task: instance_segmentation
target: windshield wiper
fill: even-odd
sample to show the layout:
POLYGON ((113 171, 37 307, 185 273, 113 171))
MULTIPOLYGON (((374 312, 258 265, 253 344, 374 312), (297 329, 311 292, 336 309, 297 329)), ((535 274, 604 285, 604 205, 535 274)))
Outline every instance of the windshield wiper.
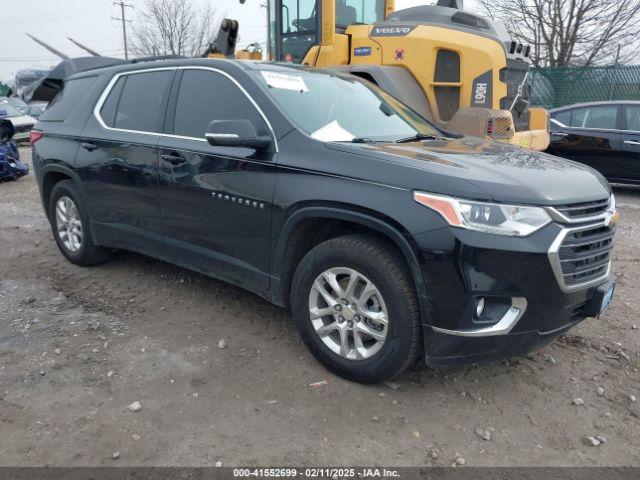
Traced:
POLYGON ((374 143, 374 140, 371 139, 366 137, 356 137, 351 140, 351 143, 374 143))
POLYGON ((435 135, 420 133, 416 133, 415 135, 408 137, 399 139, 394 142, 397 143, 404 143, 421 140, 436 140, 441 138, 435 135))

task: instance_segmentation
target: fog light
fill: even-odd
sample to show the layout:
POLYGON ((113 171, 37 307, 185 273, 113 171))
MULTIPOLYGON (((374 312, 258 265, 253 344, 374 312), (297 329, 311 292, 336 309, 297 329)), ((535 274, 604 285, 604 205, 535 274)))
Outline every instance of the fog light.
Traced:
POLYGON ((484 297, 482 297, 477 301, 476 308, 476 318, 480 318, 484 312, 485 306, 485 301, 484 297))

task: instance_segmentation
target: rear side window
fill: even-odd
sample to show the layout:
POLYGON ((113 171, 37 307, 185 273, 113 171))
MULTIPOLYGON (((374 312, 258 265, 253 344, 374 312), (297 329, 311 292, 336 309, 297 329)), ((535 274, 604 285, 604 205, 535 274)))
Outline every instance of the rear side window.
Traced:
MULTIPOLYGON (((157 71, 125 75, 125 79, 117 106, 113 123, 114 128, 148 132, 161 132, 159 117, 162 105, 162 101, 166 96, 174 71, 157 71)), ((109 114, 112 104, 107 107, 106 113, 109 114)))
POLYGON ((66 81, 63 88, 49 104, 45 111, 40 118, 41 121, 64 121, 81 102, 85 95, 98 77, 85 77, 66 81))
POLYGON ((230 80, 221 74, 215 72, 203 70, 185 70, 181 82, 176 107, 174 127, 173 134, 178 135, 199 138, 203 138, 209 123, 214 120, 230 120, 247 119, 251 121, 260 134, 265 132, 266 126, 258 111, 244 93, 230 80))

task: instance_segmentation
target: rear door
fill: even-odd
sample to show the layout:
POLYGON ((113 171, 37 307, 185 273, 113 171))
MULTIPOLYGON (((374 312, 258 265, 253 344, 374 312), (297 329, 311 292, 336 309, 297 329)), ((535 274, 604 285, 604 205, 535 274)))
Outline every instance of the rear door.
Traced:
POLYGON ((206 68, 187 68, 179 71, 171 96, 164 135, 159 142, 160 162, 159 166, 160 196, 166 245, 173 260, 186 266, 256 291, 268 289, 270 227, 275 175, 275 151, 257 151, 251 148, 227 147, 213 147, 203 138, 207 127, 212 120, 250 119, 259 134, 270 134, 265 118, 248 95, 233 78, 223 72, 206 68))
POLYGON ((621 153, 618 176, 621 180, 634 182, 635 183, 640 182, 640 104, 628 105, 623 106, 623 123, 621 135, 621 153))
POLYGON ((559 112, 552 117, 551 124, 551 150, 554 154, 586 164, 601 172, 604 176, 608 176, 615 171, 620 153, 619 109, 618 105, 598 105, 589 107, 582 107, 559 112))
POLYGON ((162 127, 168 94, 175 72, 174 68, 128 73, 115 77, 110 83, 98 103, 96 116, 92 116, 83 133, 77 160, 77 169, 82 179, 90 210, 93 231, 100 243, 157 255, 163 253, 163 243, 160 210, 158 198, 158 168, 157 145, 162 127))

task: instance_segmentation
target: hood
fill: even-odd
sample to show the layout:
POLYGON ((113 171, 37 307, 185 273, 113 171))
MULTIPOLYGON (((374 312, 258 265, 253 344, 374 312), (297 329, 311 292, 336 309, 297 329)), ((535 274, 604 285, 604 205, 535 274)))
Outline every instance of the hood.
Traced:
POLYGON ((535 205, 558 205, 594 201, 608 197, 611 191, 608 183, 598 172, 584 165, 544 153, 524 149, 516 146, 470 137, 419 141, 408 143, 373 143, 359 144, 335 143, 327 144, 328 148, 351 152, 384 160, 414 169, 410 176, 410 183, 402 187, 418 190, 425 187, 415 169, 443 177, 437 182, 428 181, 430 193, 449 195, 462 195, 450 188, 461 180, 471 184, 493 201, 535 205), (446 177, 457 180, 450 183, 446 177))

